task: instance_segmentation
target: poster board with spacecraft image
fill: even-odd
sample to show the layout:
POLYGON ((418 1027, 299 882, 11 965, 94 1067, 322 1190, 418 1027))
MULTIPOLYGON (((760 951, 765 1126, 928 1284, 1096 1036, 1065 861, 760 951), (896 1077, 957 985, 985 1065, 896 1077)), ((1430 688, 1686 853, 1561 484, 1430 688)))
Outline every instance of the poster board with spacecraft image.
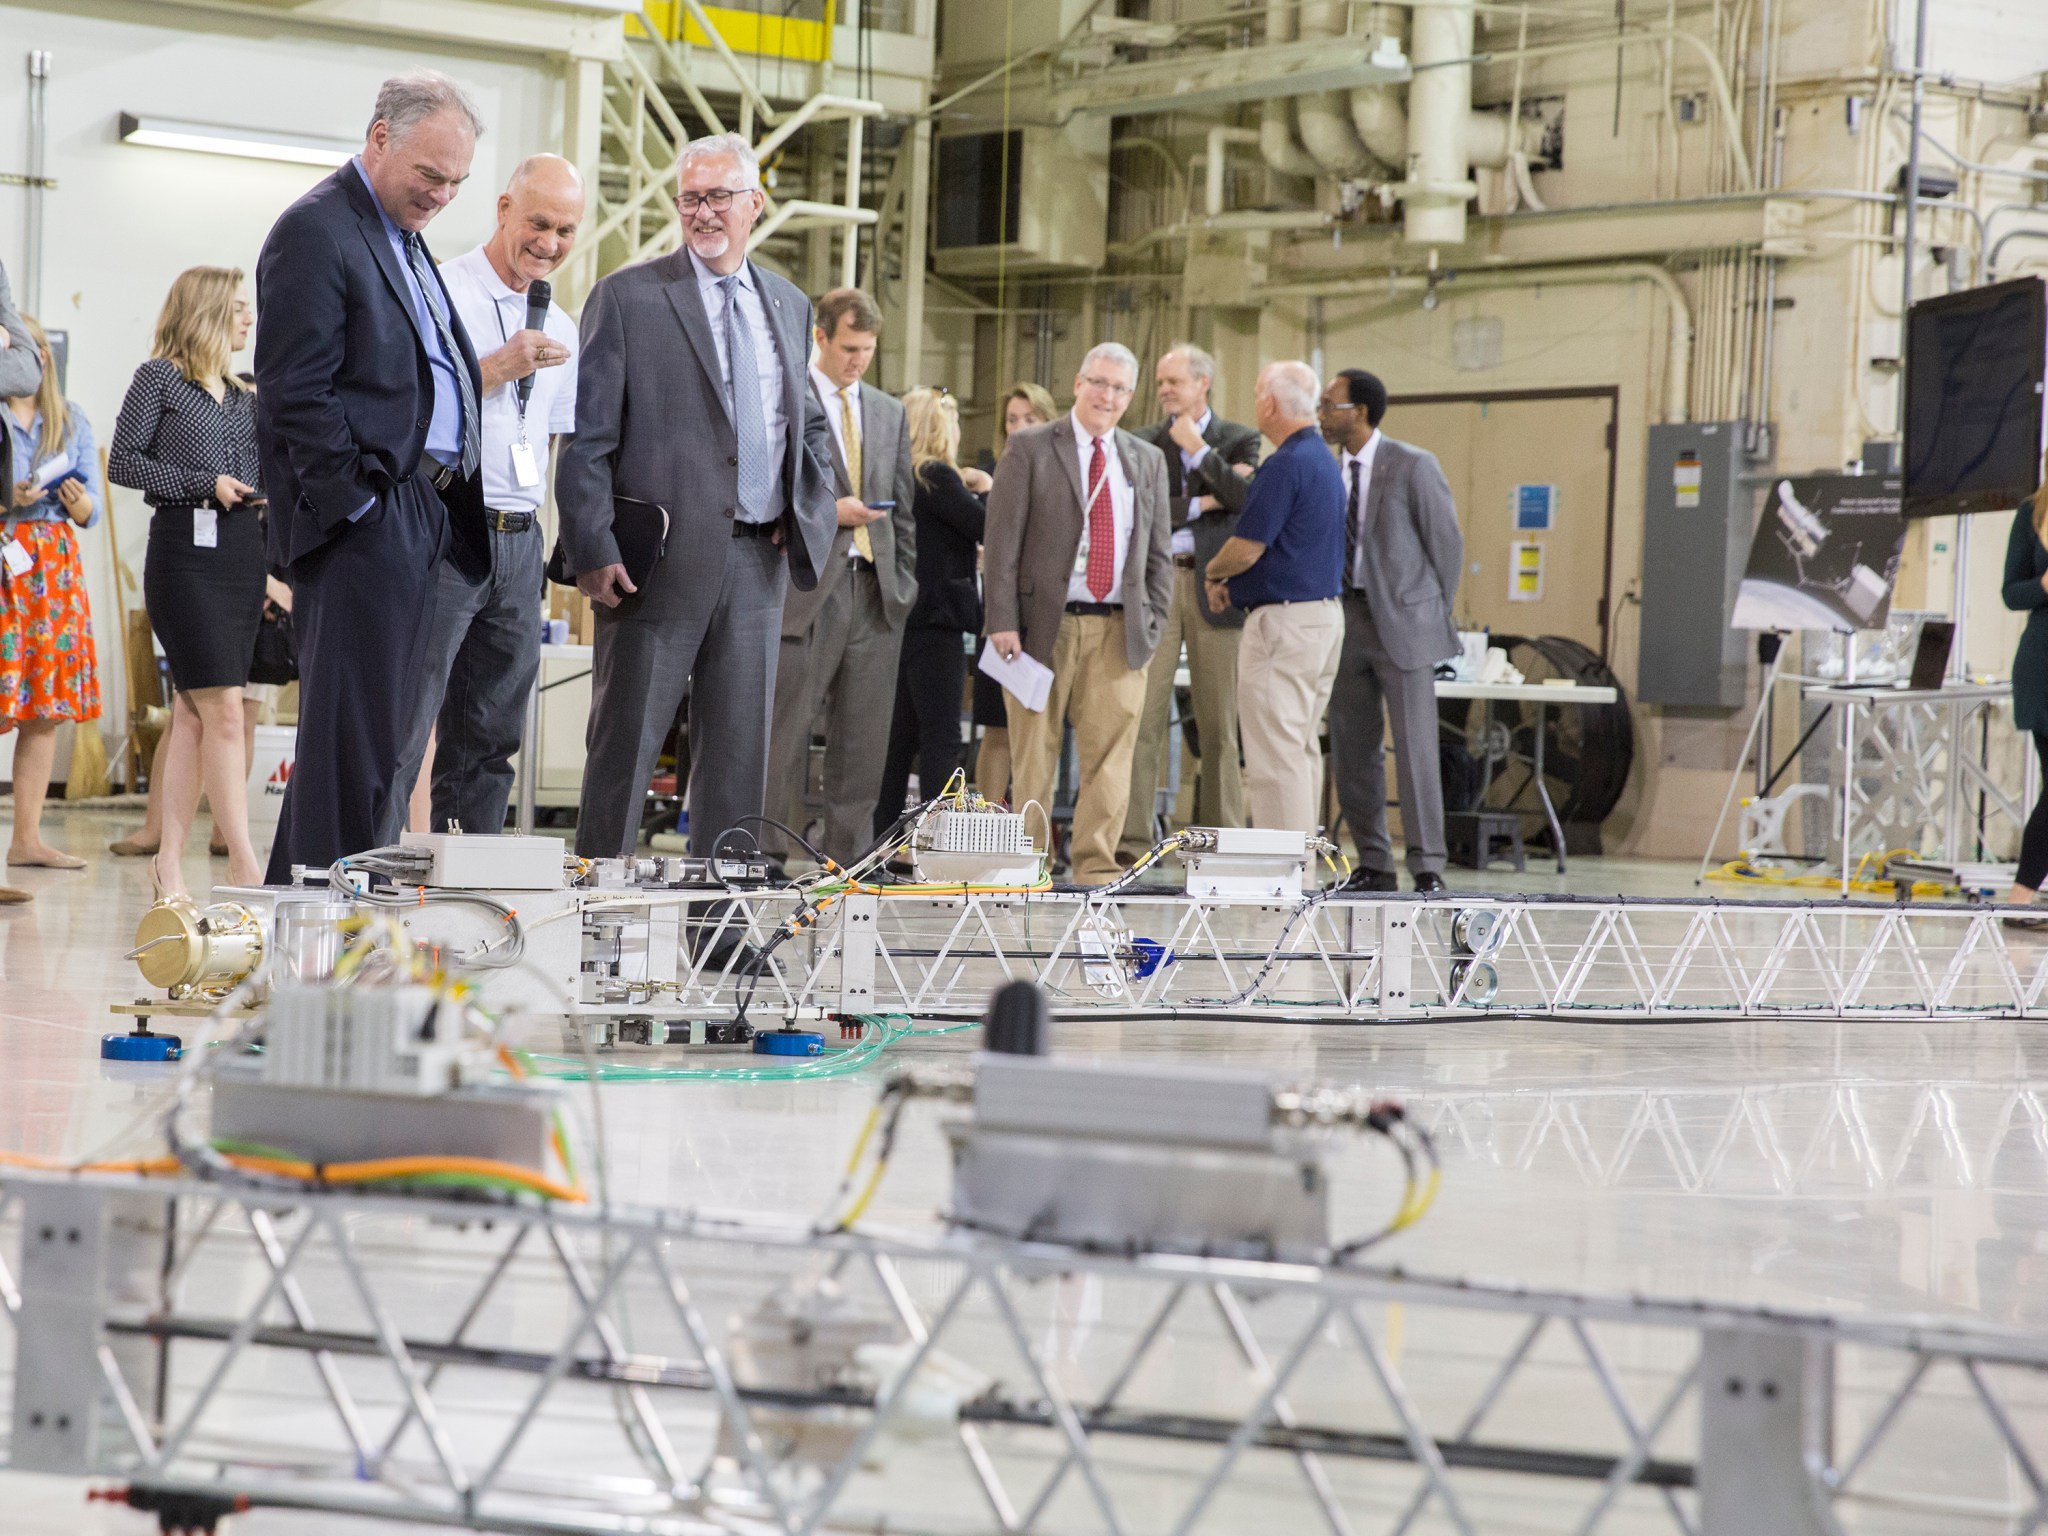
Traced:
POLYGON ((1901 479, 1894 475, 1814 475, 1782 478, 1770 481, 1731 620, 1735 629, 1843 632, 1884 627, 1908 526, 1901 514, 1901 479))

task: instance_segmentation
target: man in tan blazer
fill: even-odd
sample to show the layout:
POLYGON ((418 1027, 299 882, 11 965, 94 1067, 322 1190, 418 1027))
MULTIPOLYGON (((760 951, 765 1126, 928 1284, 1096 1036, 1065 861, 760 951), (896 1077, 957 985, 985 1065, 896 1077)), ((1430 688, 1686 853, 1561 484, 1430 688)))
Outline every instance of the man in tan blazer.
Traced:
POLYGON ((996 471, 984 541, 984 597, 990 647, 1008 659, 1025 652, 1054 672, 1046 709, 1031 712, 1006 693, 1014 805, 1034 800, 1049 811, 1064 725, 1072 721, 1079 760, 1079 788, 1069 843, 1072 878, 1077 885, 1105 885, 1121 873, 1114 857, 1127 809, 1132 762, 1146 690, 1146 667, 1164 629, 1172 597, 1171 533, 1165 460, 1159 449, 1116 427, 1137 385, 1137 359, 1119 343, 1103 343, 1088 352, 1076 377, 1072 413, 1013 435, 996 471))

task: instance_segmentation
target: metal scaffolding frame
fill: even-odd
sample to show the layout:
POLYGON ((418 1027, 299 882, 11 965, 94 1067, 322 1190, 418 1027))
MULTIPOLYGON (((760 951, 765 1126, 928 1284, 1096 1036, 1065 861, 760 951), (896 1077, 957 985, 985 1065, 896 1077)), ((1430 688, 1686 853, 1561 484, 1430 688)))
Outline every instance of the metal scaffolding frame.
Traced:
POLYGON ((1261 1524, 1335 1532, 1530 1529, 1832 1536, 1846 1529, 2035 1529, 2048 1518, 2048 1340, 1933 1318, 1879 1318, 1531 1288, 1402 1272, 1077 1251, 943 1233, 828 1232, 764 1216, 497 1206, 126 1178, 6 1177, 0 1296, 14 1325, 11 1461, 17 1468, 126 1476, 142 1487, 492 1531, 546 1533, 870 1529, 974 1488, 994 1529, 1173 1533, 1261 1524), (828 1275, 880 1348, 825 1371, 829 1350, 793 1378, 764 1374, 707 1308, 721 1286, 749 1299, 828 1275), (172 1209, 169 1245, 129 1242, 127 1265, 165 1275, 155 1300, 117 1301, 117 1225, 161 1232, 172 1209), (252 1426, 250 1408, 301 1382, 318 1396, 252 1426))
MULTIPOLYGON (((901 1013, 929 1019, 978 1019, 991 987, 1022 976, 1041 983, 1060 1016, 1233 1017, 1311 1022, 1415 1021, 1442 1016, 1541 1015, 1614 1019, 1697 1017, 1916 1020, 2048 1016, 2048 941, 2004 928, 2005 908, 1959 904, 1479 895, 1313 895, 1297 901, 1212 899, 1142 888, 1108 895, 1083 891, 949 895, 855 893, 837 897, 800 939, 772 948, 751 978, 749 953, 719 939, 764 946, 798 908, 789 892, 606 890, 564 893, 564 907, 534 922, 527 950, 588 1018, 729 1019, 747 995, 756 1023, 799 1008, 832 1014, 901 1013)), ((494 984, 506 1000, 517 994, 517 978, 494 984)))

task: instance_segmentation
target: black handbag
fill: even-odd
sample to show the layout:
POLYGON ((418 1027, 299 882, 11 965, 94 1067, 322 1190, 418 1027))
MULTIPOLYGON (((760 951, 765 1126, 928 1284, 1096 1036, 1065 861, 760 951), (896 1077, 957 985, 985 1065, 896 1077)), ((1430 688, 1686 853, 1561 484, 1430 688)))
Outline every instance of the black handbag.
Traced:
POLYGON ((291 615, 271 601, 266 600, 257 635, 248 681, 252 683, 280 685, 297 681, 299 676, 296 637, 291 615))

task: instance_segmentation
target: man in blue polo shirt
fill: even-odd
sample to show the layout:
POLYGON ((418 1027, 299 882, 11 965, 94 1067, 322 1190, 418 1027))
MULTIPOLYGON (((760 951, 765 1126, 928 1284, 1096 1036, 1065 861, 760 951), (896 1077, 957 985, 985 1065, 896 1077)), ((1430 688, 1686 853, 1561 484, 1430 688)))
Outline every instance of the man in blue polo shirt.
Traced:
POLYGON ((1320 827, 1321 771, 1319 733, 1342 651, 1343 621, 1339 600, 1345 543, 1343 479, 1315 427, 1320 381, 1304 362, 1272 362, 1259 374, 1255 398, 1255 423, 1275 449, 1255 477, 1236 530, 1205 568, 1205 593, 1212 612, 1233 605, 1248 612, 1238 659, 1238 691, 1248 816, 1252 826, 1316 831, 1320 827))

